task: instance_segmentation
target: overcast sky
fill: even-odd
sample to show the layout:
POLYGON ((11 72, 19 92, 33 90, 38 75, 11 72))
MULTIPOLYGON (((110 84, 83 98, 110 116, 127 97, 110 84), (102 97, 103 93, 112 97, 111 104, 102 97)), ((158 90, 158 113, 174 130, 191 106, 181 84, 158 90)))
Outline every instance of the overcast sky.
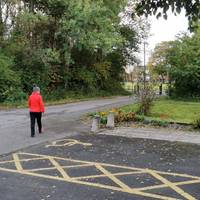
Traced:
MULTIPOLYGON (((152 36, 149 38, 148 43, 149 43, 148 48, 148 54, 153 50, 156 44, 161 42, 164 41, 168 41, 173 40, 177 37, 175 36, 181 32, 186 32, 188 29, 188 21, 183 11, 182 13, 176 16, 174 14, 170 13, 168 15, 168 19, 166 20, 162 18, 157 19, 156 17, 149 17, 151 24, 151 32, 152 36)), ((148 58, 149 55, 147 55, 148 58)))

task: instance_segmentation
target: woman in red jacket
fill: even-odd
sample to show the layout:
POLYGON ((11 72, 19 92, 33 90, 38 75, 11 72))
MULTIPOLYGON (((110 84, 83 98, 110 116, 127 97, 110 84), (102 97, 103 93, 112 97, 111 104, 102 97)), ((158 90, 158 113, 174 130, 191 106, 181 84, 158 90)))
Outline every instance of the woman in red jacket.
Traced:
POLYGON ((45 110, 44 105, 42 98, 42 96, 40 94, 40 88, 36 86, 33 87, 33 91, 32 93, 29 97, 28 103, 29 105, 30 116, 31 124, 31 137, 34 137, 35 135, 35 120, 37 120, 38 129, 39 133, 42 133, 42 122, 41 124, 42 112, 43 114, 45 110))

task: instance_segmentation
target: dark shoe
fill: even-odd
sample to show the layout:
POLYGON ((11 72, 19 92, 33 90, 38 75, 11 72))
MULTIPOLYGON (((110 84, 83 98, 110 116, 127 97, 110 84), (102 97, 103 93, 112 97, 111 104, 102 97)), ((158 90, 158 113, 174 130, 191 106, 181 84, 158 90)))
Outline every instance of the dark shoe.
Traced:
POLYGON ((40 131, 39 129, 39 134, 40 134, 44 132, 43 127, 40 131))
POLYGON ((31 137, 35 137, 35 135, 31 135, 31 137))

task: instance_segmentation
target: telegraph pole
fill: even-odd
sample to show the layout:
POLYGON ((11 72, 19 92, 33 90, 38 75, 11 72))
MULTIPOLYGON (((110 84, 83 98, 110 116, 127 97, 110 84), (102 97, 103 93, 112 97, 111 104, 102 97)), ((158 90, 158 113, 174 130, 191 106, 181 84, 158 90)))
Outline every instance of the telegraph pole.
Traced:
POLYGON ((144 85, 144 89, 146 89, 146 43, 144 40, 144 70, 143 74, 144 72, 143 76, 144 80, 143 81, 144 85))

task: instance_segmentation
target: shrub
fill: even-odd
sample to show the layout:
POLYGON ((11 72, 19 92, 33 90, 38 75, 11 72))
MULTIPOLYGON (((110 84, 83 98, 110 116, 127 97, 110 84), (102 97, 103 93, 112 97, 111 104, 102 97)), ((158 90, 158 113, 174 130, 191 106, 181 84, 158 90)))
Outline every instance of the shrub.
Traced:
POLYGON ((139 100, 139 108, 137 112, 137 113, 145 115, 148 115, 150 112, 150 110, 153 104, 153 102, 155 98, 155 92, 152 85, 150 84, 146 84, 146 87, 141 89, 139 92, 138 98, 139 100))
POLYGON ((100 119, 100 123, 105 125, 107 122, 107 117, 101 117, 100 119))
POLYGON ((7 103, 12 103, 14 104, 18 102, 18 103, 23 102, 23 100, 27 99, 27 94, 26 94, 19 88, 15 88, 11 87, 7 94, 7 97, 5 101, 7 103))
POLYGON ((143 115, 135 115, 135 121, 137 122, 141 122, 145 124, 150 124, 155 126, 159 126, 166 127, 169 123, 169 122, 161 120, 157 120, 145 118, 143 115))
POLYGON ((135 117, 135 113, 133 112, 125 112, 121 110, 117 110, 113 113, 115 113, 115 122, 118 123, 123 122, 127 122, 134 121, 135 117))
POLYGON ((20 93, 19 95, 16 91, 20 91, 20 78, 18 74, 12 70, 12 67, 13 63, 11 59, 7 57, 0 53, 0 86, 1 84, 0 91, 0 102, 9 101, 12 99, 14 101, 16 101, 20 95, 20 99, 22 97, 20 93))
POLYGON ((155 126, 167 127, 169 124, 169 122, 161 120, 151 120, 151 124, 155 126))
MULTIPOLYGON (((133 112, 126 112, 120 109, 113 109, 111 110, 114 114, 114 117, 115 123, 126 122, 134 121, 135 117, 135 113, 133 112)), ((97 114, 98 115, 100 116, 100 120, 101 124, 106 124, 107 122, 107 117, 109 113, 109 111, 102 111, 104 112, 92 113, 89 115, 92 116, 92 117, 97 114)))
POLYGON ((195 119, 193 123, 194 124, 192 124, 194 129, 200 129, 200 117, 196 119, 195 119))
POLYGON ((143 122, 144 120, 144 116, 140 115, 135 115, 135 121, 138 122, 143 122))

